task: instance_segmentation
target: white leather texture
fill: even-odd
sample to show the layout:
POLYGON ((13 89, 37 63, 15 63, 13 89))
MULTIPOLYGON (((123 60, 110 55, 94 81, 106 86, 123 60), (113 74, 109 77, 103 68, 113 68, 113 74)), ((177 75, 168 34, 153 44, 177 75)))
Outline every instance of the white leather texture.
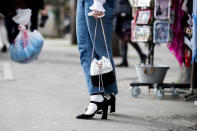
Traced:
POLYGON ((104 74, 112 71, 113 69, 111 63, 109 59, 103 56, 101 60, 93 59, 92 63, 91 64, 90 71, 90 75, 95 76, 95 75, 104 74))

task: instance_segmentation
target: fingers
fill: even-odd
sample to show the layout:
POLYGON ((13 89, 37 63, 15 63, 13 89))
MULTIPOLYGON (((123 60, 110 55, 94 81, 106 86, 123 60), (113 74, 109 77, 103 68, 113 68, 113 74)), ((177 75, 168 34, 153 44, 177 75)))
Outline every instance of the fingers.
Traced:
POLYGON ((96 20, 98 18, 96 14, 93 15, 93 16, 96 20))
POLYGON ((93 17, 96 19, 98 19, 98 17, 103 16, 104 12, 94 10, 93 9, 94 13, 93 17))

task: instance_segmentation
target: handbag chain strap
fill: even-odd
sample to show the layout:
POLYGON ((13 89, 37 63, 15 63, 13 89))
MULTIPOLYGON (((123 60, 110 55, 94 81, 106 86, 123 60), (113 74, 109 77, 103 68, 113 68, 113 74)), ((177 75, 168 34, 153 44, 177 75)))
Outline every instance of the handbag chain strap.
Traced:
POLYGON ((109 50, 107 44, 106 36, 105 33, 103 24, 102 19, 101 17, 100 19, 101 25, 103 34, 104 40, 105 45, 108 58, 110 59, 109 50))
MULTIPOLYGON (((107 44, 106 36, 105 33, 103 24, 102 19, 103 18, 98 18, 100 19, 102 31, 104 39, 105 46, 107 54, 107 56, 110 60, 109 50, 107 44)), ((93 62, 95 48, 96 39, 97 29, 98 23, 98 19, 96 19, 96 22, 94 34, 93 46, 92 55, 92 60, 93 62)))
MULTIPOLYGON (((108 49, 107 42, 106 38, 103 24, 102 19, 103 18, 100 18, 101 26, 104 39, 105 46, 107 54, 107 56, 110 60, 109 50, 108 49)), ((93 44, 92 57, 91 61, 93 61, 95 48, 96 36, 97 33, 98 19, 96 19, 96 23, 95 27, 94 36, 93 44)), ((101 68, 99 67, 99 91, 102 92, 104 91, 104 88, 102 90, 101 87, 104 87, 103 82, 102 75, 100 72, 101 72, 101 68)))

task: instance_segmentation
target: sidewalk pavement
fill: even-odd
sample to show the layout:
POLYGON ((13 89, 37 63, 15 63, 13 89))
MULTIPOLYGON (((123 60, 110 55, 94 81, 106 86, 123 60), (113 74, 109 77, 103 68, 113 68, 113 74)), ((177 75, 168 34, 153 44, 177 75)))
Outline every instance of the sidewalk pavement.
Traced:
MULTIPOLYGON (((173 98, 172 94, 166 94, 163 100, 160 101, 156 99, 152 89, 149 95, 147 87, 143 87, 141 95, 137 98, 131 97, 130 82, 137 79, 134 65, 139 62, 138 57, 133 49, 129 46, 129 68, 116 68, 119 92, 117 96, 117 112, 108 115, 108 120, 100 120, 101 115, 96 115, 93 120, 79 120, 74 117, 83 112, 88 104, 89 100, 82 69, 80 65, 79 56, 77 46, 73 46, 69 44, 69 41, 48 39, 45 42, 44 48, 38 60, 28 64, 18 64, 11 61, 8 54, 0 54, 0 126, 0 131, 102 131, 121 131, 193 131, 197 122, 197 106, 195 106, 193 102, 184 102, 182 96, 178 98, 173 98), (6 79, 5 74, 10 74, 9 77, 13 76, 12 79, 6 79), (11 67, 6 69, 3 68, 6 63, 11 67), (9 70, 9 72, 5 73, 5 70, 9 70)), ((179 66, 174 57, 167 49, 166 44, 155 48, 155 63, 160 64, 166 64, 170 65, 170 70, 169 70, 165 80, 167 82, 172 82, 177 80, 179 66)), ((119 63, 121 58, 115 58, 115 63, 119 63)), ((143 50, 147 50, 142 44, 143 50)))

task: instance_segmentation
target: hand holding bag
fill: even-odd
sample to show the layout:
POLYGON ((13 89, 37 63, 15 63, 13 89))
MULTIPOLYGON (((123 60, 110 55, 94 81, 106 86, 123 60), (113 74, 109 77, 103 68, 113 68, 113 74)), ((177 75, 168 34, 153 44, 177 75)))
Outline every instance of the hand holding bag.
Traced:
POLYGON ((91 81, 93 86, 99 87, 100 92, 101 91, 101 87, 103 87, 107 86, 111 84, 115 81, 115 73, 114 73, 112 65, 110 61, 110 57, 108 48, 106 38, 102 21, 102 18, 100 18, 101 25, 103 34, 104 40, 107 56, 107 59, 104 55, 102 58, 103 59, 97 60, 98 59, 94 58, 94 54, 95 46, 96 36, 98 20, 96 20, 96 24, 94 36, 94 40, 93 47, 91 63, 90 72, 91 81))

